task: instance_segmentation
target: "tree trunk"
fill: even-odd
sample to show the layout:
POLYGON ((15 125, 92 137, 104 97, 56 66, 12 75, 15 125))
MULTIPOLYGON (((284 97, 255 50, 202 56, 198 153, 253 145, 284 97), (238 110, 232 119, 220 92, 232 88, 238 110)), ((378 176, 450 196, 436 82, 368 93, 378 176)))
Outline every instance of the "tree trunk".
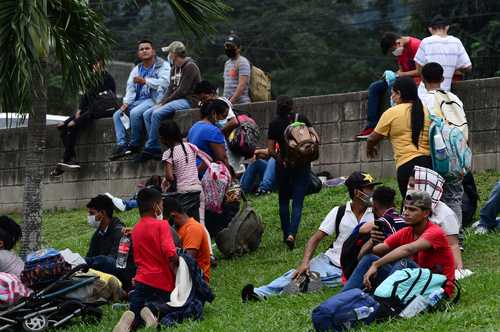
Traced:
POLYGON ((21 256, 24 256, 30 252, 39 249, 41 244, 42 214, 42 193, 41 182, 43 178, 44 170, 44 156, 46 136, 47 93, 47 81, 48 63, 46 57, 41 60, 41 71, 40 75, 34 74, 33 82, 32 109, 28 120, 27 149, 25 156, 25 176, 23 200, 23 215, 21 256))

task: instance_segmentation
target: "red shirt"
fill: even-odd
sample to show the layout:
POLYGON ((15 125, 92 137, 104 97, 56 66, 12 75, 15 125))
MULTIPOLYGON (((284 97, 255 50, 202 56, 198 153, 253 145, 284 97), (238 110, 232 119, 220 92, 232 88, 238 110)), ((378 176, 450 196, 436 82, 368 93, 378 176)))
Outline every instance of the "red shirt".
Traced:
MULTIPOLYGON (((409 41, 404 47, 403 53, 399 56, 397 62, 403 72, 411 71, 416 69, 416 65, 414 59, 421 42, 421 40, 413 37, 409 37, 409 41)), ((420 83, 420 76, 417 75, 413 77, 417 85, 420 83)))
POLYGON ((173 291, 175 284, 175 276, 169 265, 169 258, 176 255, 176 249, 168 222, 158 220, 152 217, 142 217, 133 229, 131 234, 132 238, 134 259, 137 269, 135 280, 146 285, 169 292, 173 291))
MULTIPOLYGON (((449 281, 453 281, 455 278, 454 258, 446 236, 442 229, 438 226, 429 221, 424 231, 419 237, 426 240, 431 244, 432 248, 424 251, 420 251, 412 257, 419 267, 430 269, 432 272, 445 275, 449 281)), ((412 227, 405 227, 387 238, 384 242, 391 250, 406 244, 416 241, 415 235, 412 227)), ((449 296, 453 295, 454 285, 450 282, 448 282, 445 287, 445 293, 449 296)))

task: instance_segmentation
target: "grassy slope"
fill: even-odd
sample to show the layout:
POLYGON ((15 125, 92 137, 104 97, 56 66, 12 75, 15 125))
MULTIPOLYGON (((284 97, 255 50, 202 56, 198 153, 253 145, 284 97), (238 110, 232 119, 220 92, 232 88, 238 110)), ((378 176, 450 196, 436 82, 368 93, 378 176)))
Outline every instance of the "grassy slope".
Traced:
MULTIPOLYGON (((347 199, 347 194, 343 187, 321 191, 321 193, 306 198, 301 227, 297 247, 293 252, 287 250, 281 240, 276 194, 263 198, 253 200, 253 205, 262 216, 266 226, 262 245, 257 252, 235 260, 221 260, 218 268, 213 271, 212 286, 217 296, 215 302, 206 306, 204 320, 200 322, 188 322, 179 326, 178 331, 307 331, 312 329, 310 318, 311 310, 321 302, 337 292, 337 289, 327 289, 315 294, 275 297, 265 302, 242 305, 240 298, 240 290, 247 283, 258 285, 271 281, 275 277, 295 266, 300 262, 303 248, 309 235, 313 233, 329 210, 347 199)), ((500 237, 496 234, 479 237, 468 233, 465 245, 464 261, 466 266, 477 273, 463 282, 463 296, 459 306, 448 312, 424 315, 408 321, 396 321, 372 326, 366 331, 411 331, 417 326, 424 331, 500 331, 500 297, 498 293, 500 286, 500 259, 498 255, 500 244, 500 237)), ((84 255, 91 235, 91 230, 86 223, 86 215, 84 209, 66 212, 53 212, 45 214, 44 227, 44 245, 63 249, 67 247, 84 255)), ((122 313, 106 307, 105 316, 100 326, 91 326, 73 325, 65 331, 110 331, 122 313)), ((483 203, 495 181, 499 178, 499 173, 481 173, 476 177, 483 203)), ((119 215, 127 224, 132 225, 137 218, 137 212, 129 212, 119 215)), ((329 243, 321 243, 321 250, 325 250, 329 243)), ((394 180, 388 180, 389 185, 396 188, 394 180)))

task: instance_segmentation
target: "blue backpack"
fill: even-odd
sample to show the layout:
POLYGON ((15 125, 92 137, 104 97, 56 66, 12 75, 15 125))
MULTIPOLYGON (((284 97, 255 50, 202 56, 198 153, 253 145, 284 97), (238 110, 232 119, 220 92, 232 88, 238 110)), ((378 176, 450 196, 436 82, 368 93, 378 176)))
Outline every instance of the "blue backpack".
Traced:
POLYGON ((369 324, 375 320, 380 304, 371 296, 358 289, 351 289, 344 292, 338 293, 322 303, 312 311, 312 317, 313 326, 317 332, 329 331, 344 331, 351 328, 360 323, 369 324))
POLYGON ((468 145, 463 131, 458 127, 448 123, 444 118, 429 110, 430 114, 431 124, 429 130, 429 138, 430 150, 432 159, 433 169, 445 178, 445 180, 461 180, 467 173, 471 171, 472 161, 472 152, 468 145))

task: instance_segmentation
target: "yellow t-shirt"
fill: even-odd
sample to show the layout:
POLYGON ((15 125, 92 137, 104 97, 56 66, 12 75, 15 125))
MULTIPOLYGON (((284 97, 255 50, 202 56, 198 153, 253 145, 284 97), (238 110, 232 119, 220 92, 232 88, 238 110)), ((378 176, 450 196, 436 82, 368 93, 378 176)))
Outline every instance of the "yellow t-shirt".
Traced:
POLYGON ((430 122, 428 110, 424 107, 424 126, 419 139, 419 146, 418 148, 413 144, 411 134, 411 110, 412 104, 408 103, 403 103, 390 108, 383 113, 374 131, 379 134, 388 137, 391 142, 393 148, 394 158, 396 162, 396 168, 419 156, 430 156, 429 145, 429 139, 428 134, 430 122))

